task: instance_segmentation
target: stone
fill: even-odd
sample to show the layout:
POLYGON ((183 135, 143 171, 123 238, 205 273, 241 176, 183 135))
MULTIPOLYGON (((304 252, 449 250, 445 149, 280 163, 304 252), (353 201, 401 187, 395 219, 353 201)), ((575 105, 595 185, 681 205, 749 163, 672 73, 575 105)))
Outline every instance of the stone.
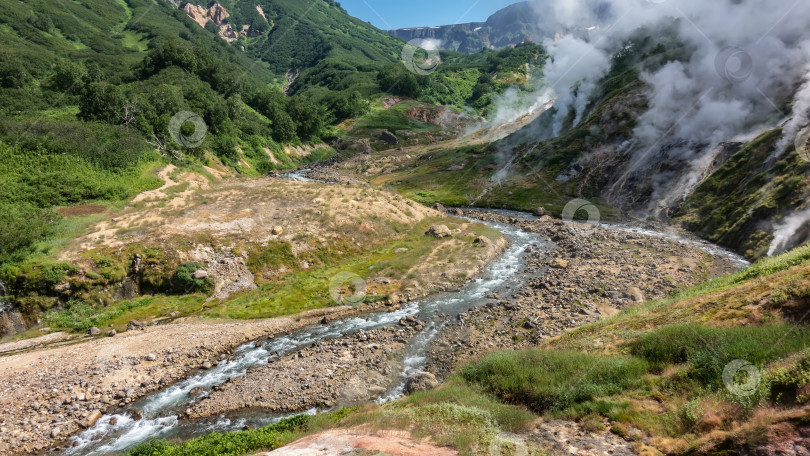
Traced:
POLYGON ((66 281, 64 281, 56 284, 53 288, 55 292, 64 294, 65 293, 69 292, 71 287, 70 283, 66 281))
POLYGON ((438 381, 433 374, 426 372, 418 372, 408 378, 405 384, 405 392, 408 394, 421 391, 426 391, 435 388, 439 385, 438 381))
POLYGON ((627 298, 632 300, 633 302, 640 303, 644 302, 644 297, 642 291, 637 287, 631 287, 626 290, 625 295, 627 298))
POLYGON ((453 236, 449 228, 445 225, 432 225, 424 234, 430 236, 440 239, 453 236))
POLYGON ((114 337, 117 333, 117 332, 114 328, 107 333, 108 337, 114 337))
POLYGON ((385 142, 390 145, 394 145, 398 144, 398 137, 394 134, 391 132, 387 130, 383 130, 380 135, 379 139, 385 142))
POLYGON ((491 243, 490 239, 484 236, 477 236, 473 242, 475 244, 488 245, 492 244, 491 243))
POLYGON ((87 415, 83 420, 81 420, 79 424, 84 428, 92 427, 102 416, 102 412, 98 410, 94 410, 87 415))
POLYGON ((446 212, 446 207, 442 204, 437 202, 432 206, 432 210, 433 209, 440 212, 446 212))
POLYGON ((281 235, 283 232, 284 231, 282 227, 277 225, 278 226, 274 226, 271 231, 271 234, 277 236, 281 235))
POLYGON ((173 311, 170 313, 170 317, 175 318, 180 316, 181 314, 181 312, 177 311, 173 311))
POLYGON ((61 429, 58 427, 56 427, 51 430, 50 435, 53 438, 57 437, 61 432, 61 429))
POLYGON ((552 266, 553 267, 559 269, 566 269, 570 266, 568 261, 563 259, 558 258, 553 261, 552 266))
POLYGON ((404 253, 408 251, 408 248, 402 247, 401 247, 393 250, 393 253, 399 254, 404 253))
POLYGON ((212 367, 212 363, 208 361, 204 361, 206 362, 203 362, 202 367, 204 369, 211 369, 212 367))
POLYGON ((146 360, 149 361, 156 361, 157 359, 156 355, 154 353, 150 353, 146 356, 146 360))
POLYGON ((547 211, 542 207, 538 207, 532 211, 532 214, 538 217, 541 217, 546 215, 547 213, 547 211))
POLYGON ((449 210, 449 213, 452 215, 459 216, 463 216, 464 214, 462 210, 458 208, 453 208, 449 210))
POLYGON ((200 280, 206 278, 210 274, 206 271, 201 269, 196 271, 192 274, 193 279, 200 280))
POLYGON ((92 327, 87 331, 88 335, 93 336, 99 335, 101 332, 102 331, 98 328, 96 327, 92 327))

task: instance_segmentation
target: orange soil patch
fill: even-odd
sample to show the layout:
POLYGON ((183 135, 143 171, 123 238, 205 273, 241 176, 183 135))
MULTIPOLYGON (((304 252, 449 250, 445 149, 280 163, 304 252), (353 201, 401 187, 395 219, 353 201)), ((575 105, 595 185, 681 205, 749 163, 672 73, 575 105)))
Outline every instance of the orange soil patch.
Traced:
POLYGON ((449 448, 436 446, 427 439, 419 440, 413 439, 406 431, 384 431, 370 432, 359 429, 350 429, 346 430, 331 430, 303 438, 286 446, 262 455, 271 456, 338 456, 343 455, 357 449, 376 451, 392 456, 457 456, 458 452, 449 448))

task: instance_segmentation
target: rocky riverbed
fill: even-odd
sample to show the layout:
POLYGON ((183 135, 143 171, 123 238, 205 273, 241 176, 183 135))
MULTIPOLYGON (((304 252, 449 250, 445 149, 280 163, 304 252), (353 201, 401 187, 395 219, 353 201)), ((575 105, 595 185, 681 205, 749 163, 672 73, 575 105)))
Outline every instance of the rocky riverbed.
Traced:
POLYGON ((147 393, 161 389, 202 369, 208 369, 227 356, 236 346, 253 340, 269 337, 319 323, 325 318, 345 318, 371 310, 364 308, 341 307, 308 312, 297 316, 242 322, 213 323, 195 322, 140 327, 109 337, 105 335, 90 340, 76 341, 70 345, 17 354, 0 358, 0 435, 0 455, 30 454, 58 445, 75 432, 91 426, 103 414, 110 413, 135 401, 147 393))
POLYGON ((734 270, 739 266, 731 259, 720 256, 713 256, 698 247, 663 237, 657 237, 624 231, 611 227, 571 224, 546 216, 532 219, 499 213, 454 209, 450 211, 488 221, 510 224, 538 234, 557 246, 549 255, 538 249, 528 249, 524 272, 536 278, 529 279, 513 297, 507 300, 493 294, 488 305, 473 309, 461 315, 434 340, 428 355, 427 370, 445 378, 458 365, 483 353, 499 349, 535 346, 566 331, 615 313, 626 306, 664 297, 673 292, 734 270))
POLYGON ((242 409, 257 408, 276 413, 287 413, 319 407, 350 406, 367 402, 378 398, 398 382, 403 353, 410 339, 424 327, 424 323, 411 317, 401 321, 399 326, 360 332, 331 340, 316 342, 312 345, 295 353, 279 358, 272 358, 268 364, 251 370, 245 375, 216 388, 211 394, 192 405, 186 412, 190 418, 201 418, 242 409))

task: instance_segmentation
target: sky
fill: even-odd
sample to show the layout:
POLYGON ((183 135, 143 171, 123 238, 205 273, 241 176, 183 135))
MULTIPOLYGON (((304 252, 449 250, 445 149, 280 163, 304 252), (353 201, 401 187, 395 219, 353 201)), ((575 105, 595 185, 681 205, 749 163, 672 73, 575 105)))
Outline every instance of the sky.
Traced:
POLYGON ((351 15, 366 21, 383 30, 413 27, 444 25, 471 22, 482 22, 495 12, 509 5, 517 2, 518 0, 379 0, 339 0, 340 5, 351 15))

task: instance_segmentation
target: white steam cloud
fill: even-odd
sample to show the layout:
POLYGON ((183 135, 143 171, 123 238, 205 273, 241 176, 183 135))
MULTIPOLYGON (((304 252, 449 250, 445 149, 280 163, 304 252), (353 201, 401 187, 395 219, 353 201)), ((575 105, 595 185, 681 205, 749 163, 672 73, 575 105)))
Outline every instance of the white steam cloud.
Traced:
POLYGON ((781 253, 791 247, 791 242, 795 241, 794 237, 799 230, 804 227, 810 222, 810 208, 795 213, 785 218, 782 223, 776 226, 773 239, 769 247, 768 256, 781 253))

